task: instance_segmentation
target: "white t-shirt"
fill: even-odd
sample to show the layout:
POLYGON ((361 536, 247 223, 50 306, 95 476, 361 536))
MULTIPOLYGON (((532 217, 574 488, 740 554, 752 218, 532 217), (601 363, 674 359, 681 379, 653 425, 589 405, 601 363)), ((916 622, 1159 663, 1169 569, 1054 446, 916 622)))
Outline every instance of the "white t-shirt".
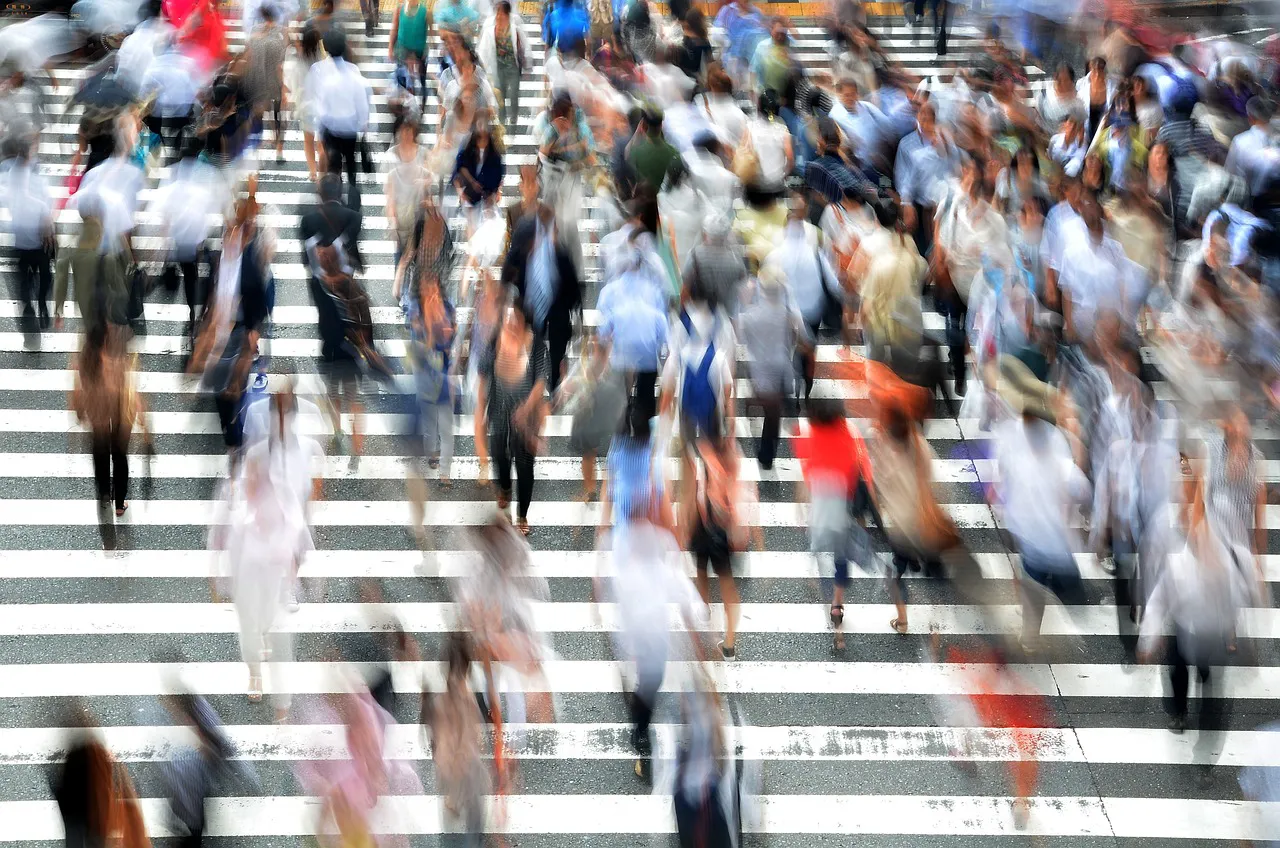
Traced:
POLYGON ((1090 492, 1088 480, 1075 463, 1070 445, 1061 431, 1046 422, 1036 422, 1029 425, 1019 417, 999 423, 991 430, 1000 477, 999 490, 1004 507, 1003 524, 1017 540, 1023 553, 1060 557, 1081 549, 1079 533, 1069 525, 1072 506, 1086 502, 1090 492))
POLYGON ((613 586, 617 603, 618 621, 617 643, 621 654, 641 665, 666 662, 671 650, 672 632, 683 629, 685 620, 699 627, 707 621, 706 609, 691 581, 681 569, 682 551, 674 536, 668 531, 648 523, 618 522, 612 532, 614 575, 613 586))
POLYGON ((1058 288, 1070 297, 1072 321, 1078 337, 1082 339, 1091 338, 1100 312, 1111 311, 1126 315, 1136 312, 1133 304, 1141 302, 1134 291, 1133 264, 1125 255, 1122 246, 1112 238, 1105 236, 1096 245, 1091 238, 1078 242, 1064 254, 1058 288))
POLYGON ((781 184, 787 175, 787 164, 786 147, 790 140, 790 133, 785 123, 780 120, 771 121, 760 118, 755 118, 750 121, 748 130, 759 161, 759 182, 764 185, 772 186, 781 184))

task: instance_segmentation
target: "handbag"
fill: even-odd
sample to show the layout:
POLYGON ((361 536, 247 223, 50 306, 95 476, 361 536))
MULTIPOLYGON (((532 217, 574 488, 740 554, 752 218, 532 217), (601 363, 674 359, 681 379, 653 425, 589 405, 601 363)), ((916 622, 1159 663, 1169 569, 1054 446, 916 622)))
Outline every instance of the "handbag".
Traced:
POLYGON ((753 184, 758 180, 760 173, 760 160, 751 141, 750 132, 744 132, 741 140, 734 153, 732 165, 732 170, 745 186, 753 184))

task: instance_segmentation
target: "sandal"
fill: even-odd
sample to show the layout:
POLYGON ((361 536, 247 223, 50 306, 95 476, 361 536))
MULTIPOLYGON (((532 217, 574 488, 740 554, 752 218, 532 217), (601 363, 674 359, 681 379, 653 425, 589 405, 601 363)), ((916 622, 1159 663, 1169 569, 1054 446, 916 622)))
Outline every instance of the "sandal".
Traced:
POLYGON ((838 631, 834 634, 833 645, 833 651, 843 651, 846 646, 845 638, 843 632, 838 631))
POLYGON ((128 509, 129 503, 126 501, 123 505, 115 510, 115 516, 118 518, 123 517, 128 509))
POLYGON ((527 519, 518 519, 515 526, 522 536, 528 537, 532 531, 527 519))
POLYGON ((844 616, 844 609, 843 604, 832 604, 830 612, 830 620, 833 626, 838 627, 842 625, 844 616))
POLYGON ((900 635, 906 635, 908 632, 908 623, 906 620, 895 617, 889 623, 890 626, 894 631, 900 635))
POLYGON ((258 703, 262 701, 263 693, 262 679, 260 675, 255 676, 251 675, 249 682, 248 693, 248 700, 252 703, 258 703))

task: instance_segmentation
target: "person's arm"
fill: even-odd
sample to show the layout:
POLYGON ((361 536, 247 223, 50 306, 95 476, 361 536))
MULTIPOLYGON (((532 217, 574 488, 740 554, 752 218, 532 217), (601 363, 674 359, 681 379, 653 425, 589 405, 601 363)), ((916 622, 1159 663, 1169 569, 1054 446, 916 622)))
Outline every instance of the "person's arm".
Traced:
POLYGON ((1267 526, 1265 513, 1267 504, 1267 488, 1264 481, 1259 480, 1255 499, 1254 514, 1254 555, 1265 553, 1268 549, 1267 544, 1267 526))
POLYGON ((70 257, 67 251, 59 249, 55 267, 55 284, 54 301, 55 329, 61 329, 63 325, 65 304, 67 300, 69 283, 69 278, 71 271, 70 257))
POLYGON ((367 129, 370 115, 370 95, 369 90, 362 75, 357 70, 354 74, 354 84, 359 85, 362 96, 356 97, 358 131, 363 132, 367 129))
POLYGON ((399 26, 399 6, 394 9, 392 16, 392 23, 389 37, 389 41, 387 55, 388 59, 394 60, 399 26))

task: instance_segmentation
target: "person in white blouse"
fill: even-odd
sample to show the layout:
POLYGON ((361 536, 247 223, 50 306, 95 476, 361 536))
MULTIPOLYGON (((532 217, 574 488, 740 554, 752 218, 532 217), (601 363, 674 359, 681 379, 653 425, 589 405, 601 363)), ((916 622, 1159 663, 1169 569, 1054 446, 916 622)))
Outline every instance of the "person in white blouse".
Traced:
POLYGON ((707 82, 708 90, 695 98, 695 105, 706 113, 709 123, 720 142, 731 150, 736 150, 747 130, 747 117, 734 99, 732 81, 728 74, 723 71, 715 71, 709 74, 707 82))
POLYGON ((709 626, 708 610, 684 570, 682 547, 671 532, 651 520, 658 503, 656 492, 648 502, 637 498, 630 501, 632 515, 618 516, 607 543, 612 549, 613 576, 612 587, 617 606, 618 624, 615 640, 619 657, 633 665, 633 689, 629 701, 632 729, 631 740, 638 757, 634 767, 638 776, 647 776, 652 745, 649 736, 650 724, 669 658, 686 658, 690 653, 688 640, 709 626))

